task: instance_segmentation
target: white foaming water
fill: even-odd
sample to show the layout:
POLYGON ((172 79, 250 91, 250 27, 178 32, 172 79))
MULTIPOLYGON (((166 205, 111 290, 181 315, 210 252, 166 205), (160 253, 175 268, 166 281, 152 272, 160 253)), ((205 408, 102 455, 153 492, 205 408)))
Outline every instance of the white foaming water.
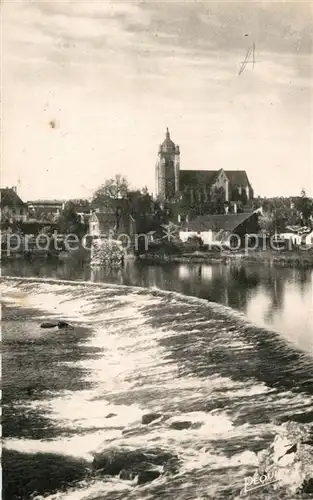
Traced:
MULTIPOLYGON (((48 451, 62 453, 91 460, 94 452, 110 446, 128 446, 135 449, 156 446, 175 451, 183 461, 181 473, 208 468, 221 475, 220 469, 241 466, 243 475, 246 467, 256 466, 256 454, 248 449, 227 456, 220 441, 239 442, 245 439, 261 439, 263 434, 275 433, 277 427, 269 422, 257 425, 246 423, 239 425, 234 424, 239 409, 231 404, 231 399, 240 398, 249 410, 254 406, 253 397, 269 398, 268 404, 289 404, 291 400, 296 404, 302 395, 281 394, 277 401, 271 400, 272 390, 263 383, 254 380, 236 381, 231 378, 231 367, 228 376, 222 376, 217 373, 201 377, 188 373, 183 373, 178 358, 168 356, 169 350, 164 340, 174 338, 177 332, 171 328, 174 321, 179 322, 180 314, 166 312, 167 303, 162 292, 156 296, 149 293, 123 292, 126 287, 110 286, 89 286, 85 284, 32 282, 17 289, 13 281, 5 283, 5 303, 26 308, 34 308, 52 317, 61 317, 82 326, 92 326, 92 336, 81 345, 98 351, 97 355, 76 362, 66 361, 86 370, 85 381, 91 383, 91 389, 71 392, 63 391, 39 403, 32 402, 30 406, 35 409, 41 407, 58 428, 67 427, 74 435, 47 440, 7 439, 4 443, 6 447, 24 452, 48 451), (214 401, 218 396, 228 400, 226 407, 209 411, 200 411, 195 408, 207 401, 214 401), (145 426, 141 424, 142 415, 150 411, 158 411, 169 417, 164 420, 157 421, 145 426), (164 319, 167 313, 170 321, 162 327, 148 320, 152 317, 157 320, 159 315, 164 319), (173 423, 189 421, 191 426, 183 430, 172 428, 173 423)), ((50 496, 50 500, 74 500, 84 499, 110 491, 131 491, 132 484, 115 479, 106 484, 97 481, 75 490, 50 496)), ((195 344, 189 346, 188 351, 191 357, 194 349, 206 345, 196 337, 201 331, 197 326, 212 328, 223 323, 222 319, 207 318, 201 309, 192 322, 194 329, 179 333, 180 337, 186 336, 186 341, 195 336, 195 344)), ((234 352, 254 348, 248 342, 240 339, 240 330, 232 330, 229 346, 234 352)), ((182 295, 168 294, 177 299, 177 305, 182 303, 182 295)), ((220 313, 226 309, 222 306, 217 305, 212 308, 220 313)), ((218 347, 221 340, 217 337, 211 342, 218 347)), ((188 302, 196 303, 200 300, 187 298, 188 302)), ((221 326, 218 331, 225 332, 225 328, 221 326)), ((232 313, 227 311, 227 318, 232 313)))

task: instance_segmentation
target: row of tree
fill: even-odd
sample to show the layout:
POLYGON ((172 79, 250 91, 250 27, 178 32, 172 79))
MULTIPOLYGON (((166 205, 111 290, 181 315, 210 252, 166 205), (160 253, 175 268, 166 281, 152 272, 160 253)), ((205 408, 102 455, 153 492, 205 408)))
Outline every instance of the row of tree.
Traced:
POLYGON ((263 211, 263 215, 259 219, 259 223, 263 231, 270 233, 281 232, 285 230, 286 226, 293 226, 298 225, 312 227, 313 207, 313 199, 307 196, 305 190, 302 190, 300 196, 296 197, 286 197, 264 198, 257 197, 254 201, 254 207, 257 208, 262 207, 263 211))

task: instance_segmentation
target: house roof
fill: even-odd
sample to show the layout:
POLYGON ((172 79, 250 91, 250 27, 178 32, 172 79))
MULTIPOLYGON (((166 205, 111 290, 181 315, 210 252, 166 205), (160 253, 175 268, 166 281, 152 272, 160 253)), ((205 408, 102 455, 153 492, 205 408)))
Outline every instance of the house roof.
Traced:
POLYGON ((0 188, 1 200, 0 204, 2 208, 3 207, 7 206, 12 207, 26 207, 26 205, 12 188, 0 188))
MULTIPOLYGON (((179 178, 181 186, 188 185, 193 186, 201 184, 210 185, 212 184, 221 170, 180 170, 179 178)), ((242 170, 224 170, 225 173, 230 183, 235 186, 243 186, 247 185, 250 186, 246 171, 242 170)))
POLYGON ((52 206, 58 205, 56 206, 61 206, 67 201, 65 200, 59 200, 55 199, 49 200, 44 199, 40 199, 38 200, 32 200, 27 202, 28 205, 44 205, 49 206, 54 205, 52 206))
POLYGON ((91 204, 89 200, 85 199, 71 199, 67 201, 73 205, 76 212, 80 212, 85 213, 90 211, 91 209, 91 204))
POLYGON ((312 229, 306 226, 294 225, 288 225, 290 226, 286 226, 286 230, 287 230, 300 235, 304 234, 309 233, 313 230, 312 229))
POLYGON ((210 230, 214 231, 218 231, 222 230, 227 231, 234 231, 238 226, 251 217, 254 213, 240 213, 242 214, 209 215, 199 216, 194 220, 184 224, 183 226, 183 230, 197 231, 198 232, 210 230))
POLYGON ((91 223, 92 222, 95 221, 95 217, 97 219, 100 224, 115 223, 116 221, 116 214, 114 213, 110 213, 99 212, 91 214, 89 219, 91 223))

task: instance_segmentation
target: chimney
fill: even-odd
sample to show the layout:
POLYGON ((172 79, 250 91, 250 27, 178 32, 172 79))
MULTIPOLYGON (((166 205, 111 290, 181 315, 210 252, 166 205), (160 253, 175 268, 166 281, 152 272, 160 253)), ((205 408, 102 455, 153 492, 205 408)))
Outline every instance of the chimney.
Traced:
POLYGON ((17 193, 17 190, 16 186, 12 186, 12 190, 16 193, 17 193))

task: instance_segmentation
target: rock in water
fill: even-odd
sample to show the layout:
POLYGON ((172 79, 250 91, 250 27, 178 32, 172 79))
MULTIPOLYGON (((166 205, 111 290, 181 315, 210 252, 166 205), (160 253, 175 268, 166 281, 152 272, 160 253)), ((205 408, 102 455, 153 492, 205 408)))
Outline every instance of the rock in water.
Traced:
POLYGON ((142 424, 147 425, 153 421, 160 418, 162 415, 163 414, 152 412, 147 414, 146 414, 142 416, 142 424))
POLYGON ((121 479, 133 480, 138 475, 138 484, 143 484, 152 481, 164 473, 168 474, 175 473, 177 469, 173 468, 173 461, 178 467, 179 461, 177 456, 167 451, 158 448, 133 450, 132 448, 110 448, 102 452, 98 453, 94 456, 93 465, 94 470, 99 474, 106 475, 120 475, 121 479))
POLYGON ((54 328, 58 326, 58 323, 46 322, 43 323, 39 326, 42 328, 54 328))
POLYGON ((285 488, 291 496, 300 493, 308 493, 312 492, 313 480, 313 456, 312 427, 307 424, 299 424, 290 420, 282 425, 272 444, 268 449, 260 453, 259 458, 260 462, 259 469, 259 475, 266 474, 270 471, 272 475, 274 474, 277 481, 277 488, 285 488))
POLYGON ((188 421, 174 421, 170 424, 170 428, 177 430, 182 430, 190 428, 192 426, 192 422, 188 421))
POLYGON ((160 471, 153 469, 149 470, 147 470, 139 472, 138 479, 138 485, 143 484, 147 484, 145 483, 150 482, 156 479, 161 475, 160 471))
POLYGON ((58 321, 58 325, 57 323, 59 329, 63 329, 67 328, 69 329, 73 329, 73 327, 71 325, 64 321, 58 321))

